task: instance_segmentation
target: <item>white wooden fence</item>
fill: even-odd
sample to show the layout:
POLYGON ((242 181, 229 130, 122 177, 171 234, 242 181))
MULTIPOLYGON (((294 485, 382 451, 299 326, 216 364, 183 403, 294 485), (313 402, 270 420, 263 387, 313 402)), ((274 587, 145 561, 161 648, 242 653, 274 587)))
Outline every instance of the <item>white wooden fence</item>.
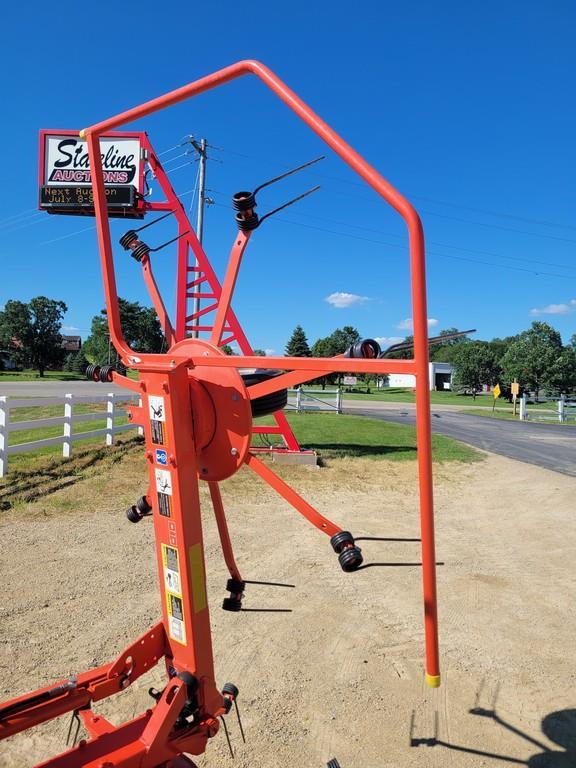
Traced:
POLYGON ((117 425, 115 422, 118 417, 126 415, 126 410, 116 407, 120 404, 131 403, 139 405, 138 395, 120 395, 113 393, 102 395, 79 396, 68 394, 58 397, 22 398, 0 397, 0 478, 8 473, 8 457, 13 454, 34 451, 47 446, 62 445, 62 457, 69 458, 72 454, 72 445, 76 441, 105 435, 105 445, 113 445, 116 433, 137 428, 141 434, 142 428, 132 423, 117 425), (20 408, 41 407, 63 405, 63 415, 59 416, 22 421, 11 420, 11 411, 20 408), (10 432, 25 430, 31 430, 59 425, 63 426, 63 434, 18 444, 9 444, 10 432), (82 432, 73 432, 73 423, 78 422, 86 422, 106 419, 106 427, 82 432), (106 402, 106 409, 89 413, 74 413, 74 407, 79 404, 93 404, 106 402))
MULTIPOLYGON (((563 394, 559 400, 550 400, 550 405, 556 405, 556 410, 557 418, 560 423, 566 423, 570 421, 576 421, 576 402, 567 400, 563 394)), ((527 405, 527 399, 525 394, 520 399, 520 407, 519 416, 520 420, 552 420, 555 418, 553 409, 545 410, 530 409, 527 405)))
POLYGON ((339 387, 337 390, 305 390, 299 387, 298 389, 288 389, 288 401, 287 410, 294 410, 298 412, 315 411, 322 411, 342 413, 342 391, 339 387))

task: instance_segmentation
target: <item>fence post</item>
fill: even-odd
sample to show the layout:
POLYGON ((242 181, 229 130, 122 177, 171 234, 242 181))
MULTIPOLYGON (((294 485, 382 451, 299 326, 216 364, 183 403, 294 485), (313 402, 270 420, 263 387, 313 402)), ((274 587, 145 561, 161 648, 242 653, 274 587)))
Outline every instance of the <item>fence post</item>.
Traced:
POLYGON ((10 419, 10 409, 8 397, 2 396, 0 399, 0 477, 4 477, 7 473, 8 469, 8 446, 10 419))
POLYGON ((342 414, 342 390, 340 387, 337 389, 336 398, 336 405, 338 414, 342 414))
POLYGON ((65 394, 64 417, 64 422, 63 435, 64 437, 62 454, 64 458, 70 458, 72 454, 72 436, 73 414, 73 394, 65 394))
POLYGON ((300 386, 297 390, 296 401, 296 408, 297 412, 301 412, 301 401, 302 389, 300 386))
MULTIPOLYGON (((137 429, 137 433, 138 435, 143 437, 145 433, 144 432, 144 427, 143 425, 139 425, 137 429)), ((138 407, 142 409, 142 400, 139 396, 138 403, 138 407)))
POLYGON ((562 394, 559 400, 558 401, 558 410, 559 422, 564 422, 565 418, 565 395, 562 394))
POLYGON ((526 396, 524 393, 520 399, 520 403, 519 418, 521 420, 526 420, 527 418, 527 401, 526 396))
POLYGON ((115 408, 115 393, 107 393, 107 400, 106 441, 106 446, 112 446, 114 443, 114 430, 115 408))

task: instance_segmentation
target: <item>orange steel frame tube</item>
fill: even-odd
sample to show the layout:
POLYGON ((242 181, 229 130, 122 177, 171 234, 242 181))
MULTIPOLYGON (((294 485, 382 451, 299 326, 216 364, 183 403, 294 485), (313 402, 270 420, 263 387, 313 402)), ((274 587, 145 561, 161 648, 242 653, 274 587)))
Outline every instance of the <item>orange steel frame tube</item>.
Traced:
MULTIPOLYGON (((81 134, 87 138, 92 174, 99 243, 102 260, 111 334, 115 345, 127 358, 134 357, 123 339, 116 299, 116 289, 98 137, 104 133, 173 105, 247 74, 254 74, 271 90, 339 156, 403 217, 408 230, 414 334, 414 358, 410 367, 416 378, 416 421, 420 499, 427 682, 434 687, 438 685, 440 676, 438 643, 432 472, 428 345, 424 237, 420 218, 411 204, 269 69, 258 61, 244 60, 88 128, 81 134)), ((332 371, 374 372, 393 369, 388 360, 385 367, 372 360, 359 360, 347 367, 331 367, 332 371)), ((269 368, 297 367, 287 360, 267 359, 266 364, 269 368)), ((328 370, 313 359, 307 359, 308 365, 316 370, 328 370)), ((257 358, 245 357, 242 362, 244 366, 258 365, 257 358)), ((210 364, 221 364, 219 359, 211 358, 210 364)))
MULTIPOLYGON (((94 739, 44 764, 46 768, 73 768, 78 765, 113 765, 117 768, 160 768, 182 753, 198 754, 204 751, 207 740, 218 731, 218 717, 228 710, 215 682, 207 596, 198 479, 206 469, 199 462, 203 424, 194 422, 190 386, 195 371, 220 398, 222 390, 235 392, 228 415, 250 433, 249 395, 234 369, 261 366, 263 359, 253 355, 229 357, 207 342, 179 341, 166 355, 136 353, 125 341, 121 326, 99 141, 101 134, 246 74, 255 74, 403 217, 408 228, 414 327, 414 360, 273 357, 264 359, 267 368, 293 372, 277 378, 265 391, 270 392, 286 386, 286 381, 305 381, 325 372, 404 372, 416 375, 417 429, 426 651, 426 681, 435 688, 440 682, 438 646, 433 509, 424 243, 420 219, 411 205, 264 65, 254 61, 243 61, 83 131, 89 152, 97 230, 111 339, 126 364, 140 371, 139 383, 145 427, 151 489, 156 489, 153 505, 159 579, 163 596, 163 623, 124 651, 114 663, 79 677, 77 687, 53 695, 38 692, 0 707, 0 739, 7 724, 17 731, 115 693, 165 655, 169 681, 153 710, 111 731, 106 724, 99 726, 85 713, 83 718, 94 739), (191 695, 185 676, 192 674, 198 687, 191 700, 196 708, 192 723, 174 727, 191 695), (159 469, 155 446, 160 444, 168 464, 159 469), (168 548, 172 565, 166 566, 168 548)), ((307 519, 330 536, 341 530, 323 517, 247 449, 249 433, 230 429, 225 436, 233 447, 225 461, 220 451, 211 470, 210 489, 227 565, 235 579, 240 575, 234 560, 218 486, 213 477, 227 477, 245 463, 274 488, 307 519)), ((219 341, 248 235, 238 235, 232 251, 212 341, 219 341)), ((149 268, 144 264, 145 279, 170 337, 174 336, 149 268)))

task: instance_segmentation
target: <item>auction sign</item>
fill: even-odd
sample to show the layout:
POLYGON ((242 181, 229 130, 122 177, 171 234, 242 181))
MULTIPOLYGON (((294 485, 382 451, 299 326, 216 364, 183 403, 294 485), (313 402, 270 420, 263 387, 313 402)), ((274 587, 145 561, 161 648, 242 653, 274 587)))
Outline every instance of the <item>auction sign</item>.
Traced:
MULTIPOLYGON (((42 130, 40 134, 39 191, 39 209, 54 213, 94 215, 94 207, 87 142, 79 137, 79 131, 61 130, 42 130)), ((100 137, 100 148, 109 216, 139 217, 143 215, 144 169, 143 132, 113 132, 100 137)))

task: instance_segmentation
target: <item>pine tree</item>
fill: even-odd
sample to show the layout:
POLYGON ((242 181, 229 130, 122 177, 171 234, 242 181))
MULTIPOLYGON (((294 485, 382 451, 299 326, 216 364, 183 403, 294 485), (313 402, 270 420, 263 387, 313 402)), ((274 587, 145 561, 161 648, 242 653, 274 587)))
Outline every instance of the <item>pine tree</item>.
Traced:
POLYGON ((297 325, 292 334, 285 348, 285 352, 287 356, 296 357, 310 357, 311 353, 307 338, 303 329, 300 325, 297 325))

